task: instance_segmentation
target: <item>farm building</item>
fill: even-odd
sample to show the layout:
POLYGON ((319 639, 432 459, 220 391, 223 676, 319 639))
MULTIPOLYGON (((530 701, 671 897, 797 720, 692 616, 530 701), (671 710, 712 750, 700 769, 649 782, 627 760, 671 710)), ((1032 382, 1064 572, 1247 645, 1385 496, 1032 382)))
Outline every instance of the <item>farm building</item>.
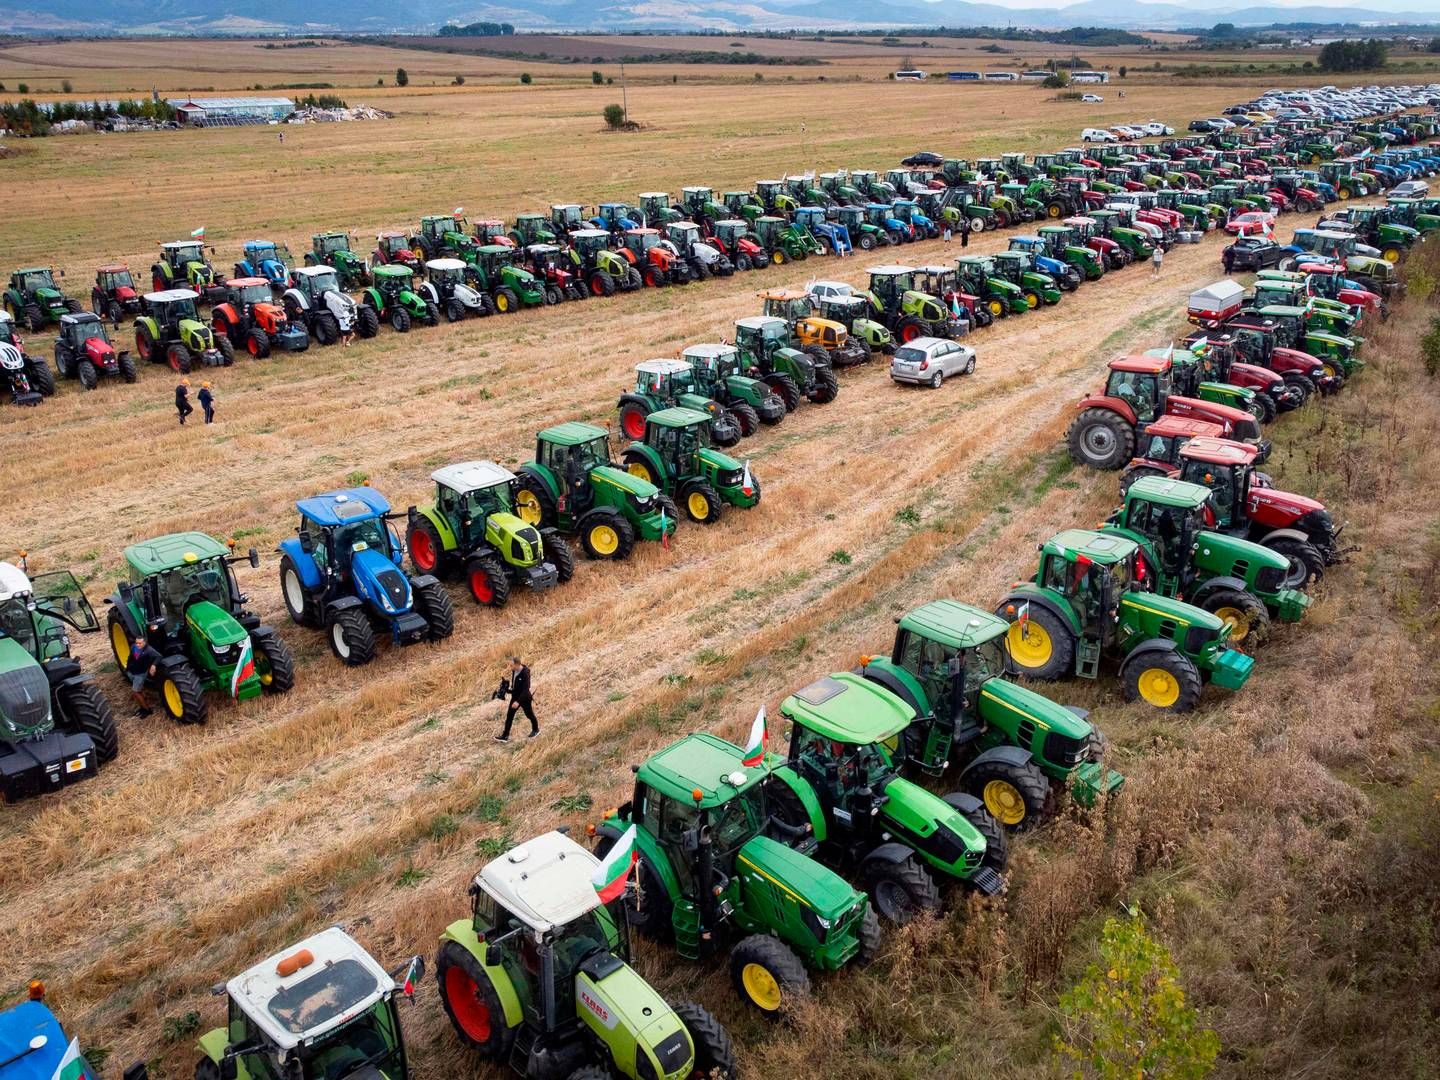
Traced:
POLYGON ((256 124, 282 120, 296 109, 293 101, 287 98, 263 97, 228 97, 224 98, 198 98, 168 99, 168 103, 175 107, 181 122, 201 126, 256 124))

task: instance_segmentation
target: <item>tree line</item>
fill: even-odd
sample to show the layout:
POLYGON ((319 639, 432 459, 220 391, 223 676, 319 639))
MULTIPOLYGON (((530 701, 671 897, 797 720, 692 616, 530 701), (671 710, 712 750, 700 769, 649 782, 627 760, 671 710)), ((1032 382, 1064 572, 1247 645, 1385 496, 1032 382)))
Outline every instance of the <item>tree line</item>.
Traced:
POLYGON ((448 24, 441 26, 437 36, 448 37, 475 36, 507 36, 515 34, 515 29, 512 24, 501 22, 480 21, 462 25, 448 24))
POLYGON ((1389 52, 1384 42, 1373 38, 1364 41, 1347 39, 1330 42, 1321 49, 1318 60, 1319 70, 1339 73, 1377 70, 1385 66, 1389 52))
POLYGON ((48 134, 53 124, 71 120, 80 120, 99 125, 115 117, 160 122, 173 121, 176 117, 176 109, 165 101, 145 100, 126 100, 115 102, 63 102, 41 105, 30 99, 0 104, 0 126, 18 135, 42 136, 48 134))

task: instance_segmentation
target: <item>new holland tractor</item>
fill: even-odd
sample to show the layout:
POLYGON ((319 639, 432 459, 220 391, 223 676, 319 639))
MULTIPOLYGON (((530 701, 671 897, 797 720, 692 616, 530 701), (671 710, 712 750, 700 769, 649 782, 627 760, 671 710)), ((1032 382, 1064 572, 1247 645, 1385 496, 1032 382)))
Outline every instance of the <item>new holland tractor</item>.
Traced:
POLYGON ((236 277, 226 283, 227 294, 224 300, 215 304, 211 311, 212 328, 217 339, 227 338, 233 347, 242 347, 255 359, 269 357, 274 349, 290 352, 305 351, 311 338, 304 324, 291 322, 282 303, 276 301, 270 281, 257 277, 236 277))
POLYGON ((1021 674, 1034 679, 1099 678, 1102 661, 1116 661, 1124 696, 1163 710, 1183 713, 1197 706, 1206 680, 1228 690, 1240 690, 1249 678, 1255 661, 1231 646, 1232 623, 1201 608, 1153 591, 1153 573, 1138 543, 1114 533, 1069 528, 1040 545, 1039 567, 1033 579, 1012 589, 999 604, 996 613, 1011 624, 1007 639, 1012 664, 1021 674))
POLYGON ((12 321, 19 324, 23 318, 30 332, 40 332, 53 323, 57 323, 65 313, 80 313, 84 308, 79 300, 66 297, 55 283, 53 272, 50 268, 28 268, 12 272, 3 300, 4 306, 12 321))
POLYGON ((62 316, 54 347, 56 369, 62 378, 76 378, 86 390, 95 390, 101 376, 120 379, 127 383, 134 383, 137 378, 136 362, 128 350, 116 351, 109 339, 103 322, 92 311, 62 316))
POLYGON ((863 964, 874 958, 880 946, 880 925, 865 895, 790 844, 804 836, 777 819, 768 801, 769 768, 746 765, 742 749, 708 733, 694 733, 661 750, 636 768, 634 794, 597 825, 596 854, 603 858, 633 827, 638 856, 638 891, 626 900, 629 924, 645 937, 671 941, 680 958, 704 963, 728 951, 731 982, 741 1000, 770 1016, 778 1016, 787 1002, 807 998, 811 988, 809 971, 838 971, 853 961, 863 964))
POLYGON ((705 1008, 690 1002, 668 1003, 630 964, 630 932, 621 896, 605 902, 593 883, 601 862, 562 831, 544 833, 510 849, 485 865, 469 884, 470 916, 451 923, 441 934, 435 976, 442 1005, 460 1039, 482 1058, 529 1080, 661 1080, 735 1080, 738 1074, 733 1047, 723 1026, 705 1008))
POLYGON ((298 267, 293 272, 294 285, 282 295, 281 301, 290 320, 297 325, 304 326, 321 346, 333 345, 345 335, 355 334, 364 339, 376 337, 380 326, 379 312, 371 305, 358 303, 342 289, 337 271, 329 265, 298 267))
POLYGON ((267 240, 253 240, 244 242, 241 259, 234 265, 234 277, 243 279, 258 278, 264 279, 273 289, 282 291, 292 285, 290 265, 293 261, 287 245, 267 240))
POLYGON ((418 291, 415 281, 415 270, 406 265, 387 264, 374 267, 371 285, 362 290, 360 304, 373 310, 377 322, 388 321, 396 332, 407 333, 416 320, 430 326, 438 325, 440 309, 418 291))
POLYGON ((622 433, 632 440, 644 439, 647 417, 654 412, 674 406, 686 407, 706 415, 712 440, 715 445, 728 448, 740 442, 745 427, 729 408, 697 386, 696 376, 690 363, 683 359, 660 358, 636 364, 636 381, 633 389, 622 394, 618 402, 619 422, 622 433))
POLYGON ((363 287, 370 283, 371 271, 369 260, 353 249, 351 234, 343 231, 331 231, 312 235, 312 249, 304 255, 304 264, 308 267, 331 267, 336 274, 343 292, 363 287))
MULTIPOLYGON (((152 265, 152 291, 159 292, 175 289, 191 289, 208 303, 223 293, 224 275, 217 273, 206 255, 205 245, 201 239, 192 240, 163 243, 160 248, 160 259, 152 265)), ((216 253, 212 246, 210 254, 216 253)))
POLYGON ((674 407, 652 412, 646 419, 643 439, 633 443, 622 452, 621 460, 628 472, 651 483, 677 503, 692 521, 706 525, 718 522, 726 506, 748 509, 757 505, 761 498, 760 482, 751 473, 748 461, 743 463, 711 447, 710 415, 690 408, 674 407))
POLYGON ((201 532, 186 532, 162 536, 127 547, 123 553, 127 577, 109 597, 108 633, 115 661, 123 678, 136 639, 142 636, 161 657, 147 683, 158 691, 164 712, 180 724, 205 723, 208 713, 207 693, 223 693, 239 701, 291 690, 294 682, 294 659, 279 634, 245 606, 247 598, 240 590, 231 565, 243 558, 256 568, 260 557, 253 547, 246 556, 234 556, 232 548, 201 532))
POLYGON ((785 401, 765 382, 744 375, 738 351, 733 345, 722 343, 706 343, 687 346, 679 358, 691 364, 697 391, 720 403, 736 417, 742 437, 753 435, 761 424, 772 425, 780 423, 786 415, 785 401))
POLYGON ((54 571, 29 577, 23 568, 0 561, 0 800, 7 804, 42 795, 92 777, 118 753, 118 735, 108 702, 71 653, 70 630, 88 634, 99 629, 99 622, 78 581, 69 571, 54 571))
POLYGON ((196 303, 199 298, 191 289, 178 288, 146 294, 143 298, 143 313, 135 319, 136 351, 142 361, 167 364, 176 372, 189 373, 197 362, 202 366, 227 366, 233 362, 234 348, 228 337, 216 334, 199 316, 196 303))
POLYGON ((616 560, 627 558, 637 539, 658 542, 676 531, 678 513, 672 500, 647 481, 633 475, 611 460, 606 430, 585 423, 567 422, 538 432, 535 458, 519 468, 515 501, 518 517, 538 529, 551 528, 578 535, 588 558, 616 560))
POLYGON ((490 461, 469 461, 446 466, 430 474, 437 487, 434 503, 425 509, 409 508, 406 544, 415 572, 443 578, 462 574, 475 602, 497 608, 504 607, 516 585, 538 593, 570 580, 574 569, 573 555, 566 540, 552 529, 541 530, 517 516, 515 505, 516 476, 508 470, 490 461))
POLYGON ((738 319, 735 325, 735 344, 747 372, 754 371, 782 397, 788 411, 793 411, 804 397, 817 404, 829 404, 839 393, 839 383, 825 350, 817 346, 804 351, 791 348, 790 326, 782 319, 765 316, 738 319))
POLYGON ((389 501, 369 487, 328 492, 296 502, 300 518, 295 537, 281 541, 280 586, 287 612, 297 625, 324 628, 333 654, 349 667, 366 664, 375 656, 378 634, 386 634, 396 647, 446 639, 453 633, 454 609, 442 583, 433 575, 408 576, 403 569, 403 546, 390 524, 391 516, 389 501))

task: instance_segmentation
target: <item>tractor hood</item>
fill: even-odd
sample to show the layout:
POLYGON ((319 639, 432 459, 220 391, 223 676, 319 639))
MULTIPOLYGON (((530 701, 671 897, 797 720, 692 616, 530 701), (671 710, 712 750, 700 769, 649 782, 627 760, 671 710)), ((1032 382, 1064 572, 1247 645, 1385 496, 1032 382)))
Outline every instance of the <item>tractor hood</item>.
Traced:
POLYGON ((115 287, 114 293, 115 299, 122 302, 133 300, 137 298, 138 294, 136 289, 130 286, 122 286, 115 287))
POLYGON ((698 453, 700 460, 723 473, 730 471, 739 471, 742 467, 741 462, 716 449, 707 447, 701 449, 698 453))
POLYGON ((54 306, 57 304, 63 304, 64 299, 63 295, 58 289, 51 287, 42 287, 34 290, 34 295, 37 302, 47 306, 54 306))
POLYGON ((879 812, 882 820, 893 824, 898 831, 913 838, 916 845, 938 859, 941 863, 967 865, 971 862, 978 864, 986 848, 985 838, 965 817, 935 794, 904 778, 894 777, 885 784, 883 790, 886 800, 879 812))
POLYGON ((386 614, 397 615, 407 613, 413 604, 410 584, 403 572, 381 551, 368 547, 352 553, 351 560, 352 576, 361 595, 386 614))
POLYGON ((210 601, 202 600, 189 605, 185 612, 186 622, 194 632, 215 647, 222 648, 242 642, 249 634, 227 611, 210 601))
POLYGON ((746 843, 736 854, 736 871, 742 878, 759 875, 795 896, 798 902, 833 924, 863 900, 852 887, 836 874, 809 857, 765 836, 756 836, 746 843))
POLYGON ((622 469, 609 465, 604 465, 594 468, 590 474, 592 482, 606 482, 638 498, 647 498, 656 495, 658 490, 653 484, 622 469))
POLYGON ((1272 549, 1246 539, 1219 532, 1204 530, 1196 534, 1194 561, 1197 568, 1228 573, 1236 558, 1242 558, 1255 569, 1269 568, 1283 572, 1289 567, 1288 559, 1272 549))
POLYGON ((1261 507, 1284 512, 1298 518, 1313 511, 1321 511, 1325 509, 1323 503, 1303 495, 1283 491, 1268 487, 1262 488, 1252 487, 1247 496, 1247 502, 1253 516, 1255 509, 1261 507))
MULTIPOLYGON (((518 556, 523 548, 538 552, 539 544, 539 535, 534 526, 510 512, 498 512, 489 515, 486 521, 486 531, 505 541, 507 550, 514 556, 518 556), (519 542, 518 548, 515 542, 518 538, 519 542)), ((515 563, 520 564, 528 560, 516 558, 515 563)))
POLYGON ((0 638, 0 739, 11 741, 45 735, 52 729, 49 682, 42 667, 22 645, 10 638, 0 638))
POLYGON ((1232 373, 1242 375, 1258 383, 1270 387, 1284 383, 1283 377, 1268 368, 1241 362, 1235 362, 1231 368, 1232 373))
POLYGON ((1183 601, 1155 593, 1147 592, 1127 591, 1120 597, 1121 610, 1128 608, 1141 615, 1153 615, 1163 619, 1173 620, 1178 626, 1204 629, 1218 635, 1225 622, 1217 616, 1183 601))
POLYGON ((194 319, 182 319, 179 323, 179 328, 182 338, 198 337, 207 342, 210 342, 210 328, 204 323, 194 319))
POLYGON ((979 692, 978 707, 980 719, 1001 730, 1013 730, 1020 722, 1029 721, 1042 730, 1055 733, 1071 739, 1082 740, 1089 735, 1091 727, 1087 720, 1043 695, 1000 677, 992 677, 983 683, 979 692))
POLYGON ((644 1055, 647 1049, 658 1059, 662 1077, 685 1073, 694 1060, 693 1047, 683 1024, 656 990, 630 967, 611 955, 605 954, 584 964, 575 976, 575 1011, 603 1044, 613 1042, 617 1026, 631 1035, 638 1044, 636 1055, 644 1055))
POLYGON ((1015 295, 1019 295, 1021 290, 1018 286, 1002 278, 991 276, 986 279, 988 287, 997 292, 1015 295))
POLYGON ((102 338, 90 338, 85 341, 84 350, 85 355, 97 366, 109 366, 115 354, 113 346, 102 338))

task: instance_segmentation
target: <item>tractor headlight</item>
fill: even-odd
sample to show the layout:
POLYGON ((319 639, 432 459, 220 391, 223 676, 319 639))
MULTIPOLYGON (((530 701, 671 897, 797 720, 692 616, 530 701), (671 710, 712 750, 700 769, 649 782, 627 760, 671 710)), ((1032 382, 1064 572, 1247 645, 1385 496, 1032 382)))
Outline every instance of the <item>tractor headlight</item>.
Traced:
POLYGON ((821 917, 809 907, 801 906, 801 918, 818 943, 825 943, 831 926, 830 921, 821 917))
POLYGON ((634 496, 634 502, 638 510, 642 512, 648 512, 653 506, 655 502, 655 497, 651 495, 637 495, 634 496))
POLYGON ((211 643, 211 651, 217 661, 221 663, 227 663, 234 659, 236 650, 236 646, 232 645, 220 645, 211 643))
POLYGON ((720 486, 725 487, 733 487, 737 486, 742 482, 743 474, 742 470, 728 470, 717 474, 717 481, 720 486))

